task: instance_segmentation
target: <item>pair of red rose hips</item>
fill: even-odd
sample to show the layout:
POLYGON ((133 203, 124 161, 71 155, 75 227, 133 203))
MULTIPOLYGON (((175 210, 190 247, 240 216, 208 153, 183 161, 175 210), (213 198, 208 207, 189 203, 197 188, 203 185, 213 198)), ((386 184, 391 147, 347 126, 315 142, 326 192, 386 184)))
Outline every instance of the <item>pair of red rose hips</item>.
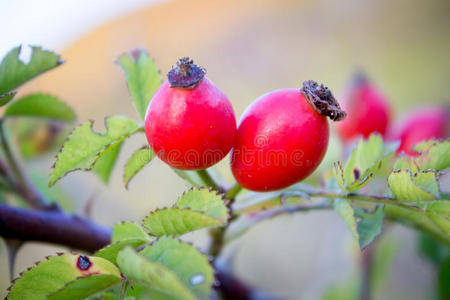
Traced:
POLYGON ((408 155, 414 155, 418 154, 412 149, 414 145, 426 140, 444 138, 448 137, 450 132, 450 107, 423 108, 413 113, 409 113, 404 119, 399 121, 396 125, 391 125, 391 115, 388 99, 370 82, 359 73, 354 79, 351 85, 343 99, 342 105, 348 116, 344 121, 337 124, 337 130, 341 138, 344 142, 348 142, 360 137, 366 138, 371 134, 376 132, 382 135, 386 140, 401 141, 397 152, 398 154, 405 153, 408 155))
POLYGON ((235 116, 229 99, 205 76, 205 71, 187 58, 182 58, 168 74, 168 79, 153 96, 147 111, 145 122, 145 129, 148 141, 157 156, 172 167, 187 170, 195 170, 208 168, 223 159, 232 148, 231 166, 234 177, 245 188, 256 191, 266 191, 284 188, 303 179, 313 172, 323 159, 328 145, 329 131, 327 116, 336 121, 344 119, 346 115, 327 88, 312 81, 304 82, 302 89, 285 89, 273 91, 255 100, 245 112, 237 129, 235 116))

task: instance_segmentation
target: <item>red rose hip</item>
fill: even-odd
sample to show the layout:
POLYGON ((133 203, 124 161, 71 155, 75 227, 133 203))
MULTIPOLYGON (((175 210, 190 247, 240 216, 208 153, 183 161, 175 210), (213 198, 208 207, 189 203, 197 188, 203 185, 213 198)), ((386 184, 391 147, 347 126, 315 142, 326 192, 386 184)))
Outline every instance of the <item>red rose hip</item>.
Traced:
POLYGON ((361 74, 355 75, 355 77, 341 104, 348 115, 344 121, 337 124, 337 131, 342 140, 346 142, 350 141, 356 138, 362 137, 366 138, 376 132, 385 136, 390 120, 390 109, 388 101, 384 95, 371 83, 361 74))
POLYGON ((437 139, 449 137, 450 131, 450 107, 435 107, 433 108, 423 108, 412 113, 402 120, 396 131, 392 136, 393 139, 400 140, 400 145, 397 151, 398 154, 404 152, 409 155, 413 156, 418 154, 413 150, 413 146, 423 141, 433 139, 437 139))
POLYGON ((187 170, 196 170, 208 168, 224 158, 231 149, 236 133, 236 120, 231 104, 225 94, 214 85, 205 75, 205 70, 195 65, 189 58, 182 58, 168 74, 168 78, 154 95, 147 110, 145 121, 145 131, 149 144, 158 157, 171 166, 175 168, 187 170))
POLYGON ((344 119, 346 114, 341 109, 329 90, 313 81, 306 81, 301 89, 282 89, 271 92, 262 96, 253 102, 244 113, 239 123, 237 136, 232 152, 231 166, 233 174, 238 183, 249 190, 258 191, 267 191, 281 189, 300 181, 312 173, 321 162, 326 152, 329 136, 329 130, 327 116, 336 121, 344 119))

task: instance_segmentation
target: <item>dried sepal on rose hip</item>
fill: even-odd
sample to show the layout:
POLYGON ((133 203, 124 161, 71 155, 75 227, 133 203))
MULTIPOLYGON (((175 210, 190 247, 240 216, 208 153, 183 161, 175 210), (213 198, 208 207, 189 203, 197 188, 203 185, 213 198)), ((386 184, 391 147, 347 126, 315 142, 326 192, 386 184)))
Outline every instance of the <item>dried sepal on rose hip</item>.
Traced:
POLYGON ((337 131, 341 139, 346 143, 361 137, 367 138, 373 133, 378 133, 385 137, 390 123, 390 106, 387 97, 381 93, 373 83, 369 81, 363 73, 357 73, 352 79, 352 81, 342 100, 342 106, 349 116, 343 121, 336 125, 337 131))
POLYGON ((235 179, 245 188, 255 191, 267 191, 281 189, 300 181, 312 173, 318 166, 326 153, 329 137, 329 129, 327 117, 335 121, 345 120, 346 115, 328 88, 311 80, 304 82, 302 89, 282 89, 273 91, 258 98, 248 107, 241 118, 238 128, 238 132, 232 152, 231 168, 235 179))
POLYGON ((145 131, 149 144, 158 157, 171 166, 178 169, 193 170, 204 169, 213 165, 225 157, 231 149, 236 132, 236 121, 234 112, 230 102, 225 94, 212 82, 205 75, 205 70, 194 64, 192 60, 186 57, 179 60, 174 67, 168 74, 168 79, 161 86, 153 97, 146 112, 145 125, 145 131))

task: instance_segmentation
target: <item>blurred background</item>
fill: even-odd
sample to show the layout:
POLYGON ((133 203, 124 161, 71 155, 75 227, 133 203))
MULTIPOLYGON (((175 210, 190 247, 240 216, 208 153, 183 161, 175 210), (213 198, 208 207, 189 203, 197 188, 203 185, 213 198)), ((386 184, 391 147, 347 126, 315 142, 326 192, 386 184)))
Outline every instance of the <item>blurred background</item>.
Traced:
MULTIPOLYGON (((66 63, 61 67, 35 80, 20 90, 22 94, 34 91, 49 92, 68 102, 78 113, 78 123, 93 119, 97 130, 103 130, 103 116, 122 114, 137 118, 121 70, 114 62, 119 55, 136 47, 146 47, 165 75, 179 57, 188 56, 207 69, 208 75, 229 97, 238 116, 259 95, 278 88, 299 87, 304 80, 313 79, 324 83, 338 96, 343 93, 352 74, 361 68, 389 99, 395 118, 415 106, 436 103, 450 103, 450 0, 363 0, 304 0, 300 1, 276 0, 242 1, 188 0, 159 1, 139 0, 124 1, 116 0, 64 1, 0 0, 0 21, 2 32, 0 43, 0 56, 19 44, 41 45, 61 53, 66 63)), ((347 294, 359 280, 359 250, 345 224, 334 211, 281 216, 259 224, 228 248, 228 253, 234 253, 234 268, 237 274, 249 283, 290 299, 352 299, 347 294)), ((172 204, 188 186, 169 168, 156 159, 134 179, 127 192, 123 186, 121 168, 132 151, 146 142, 142 134, 131 138, 124 147, 109 186, 105 186, 92 173, 72 173, 59 182, 55 190, 45 192, 60 200, 65 208, 83 214, 87 203, 92 203, 91 218, 107 226, 123 220, 140 221, 150 210, 172 204)), ((375 299, 433 299, 435 292, 436 267, 422 257, 417 248, 417 233, 399 225, 387 224, 379 241, 385 254, 380 261, 381 276, 377 285, 375 299)), ((16 275, 45 256, 66 249, 30 242, 19 252, 16 267, 16 275)), ((51 154, 25 157, 27 170, 45 187, 55 151, 51 154)), ((0 245, 0 297, 5 295, 9 283, 5 245, 0 245)), ((201 247, 207 247, 207 234, 201 231, 187 236, 201 247)), ((218 166, 225 181, 232 182, 227 159, 218 166)), ((321 169, 331 168, 332 159, 326 159, 321 169)), ((336 138, 329 148, 339 148, 336 138)))

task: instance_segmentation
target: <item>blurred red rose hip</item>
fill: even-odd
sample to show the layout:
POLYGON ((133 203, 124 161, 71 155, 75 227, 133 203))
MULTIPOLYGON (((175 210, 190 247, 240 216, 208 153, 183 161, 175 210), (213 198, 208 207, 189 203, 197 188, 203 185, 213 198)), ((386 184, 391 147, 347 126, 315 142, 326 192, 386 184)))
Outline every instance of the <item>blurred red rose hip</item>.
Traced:
POLYGON ((236 122, 234 112, 230 102, 224 93, 212 82, 205 76, 205 71, 196 65, 189 58, 182 58, 168 74, 168 78, 154 95, 147 110, 145 121, 145 131, 149 144, 158 157, 171 166, 178 169, 195 170, 208 168, 224 158, 231 149, 236 133, 236 122))
POLYGON ((436 107, 432 108, 423 108, 412 113, 407 116, 402 120, 393 134, 392 139, 400 140, 400 145, 397 151, 399 154, 403 152, 409 155, 415 155, 418 153, 413 150, 413 146, 423 141, 434 139, 445 138, 450 136, 450 107, 436 107))
POLYGON ((375 132, 379 133, 384 137, 390 123, 390 109, 388 100, 372 83, 367 80, 365 76, 358 74, 354 79, 349 89, 343 97, 342 106, 347 113, 347 117, 344 121, 337 124, 337 131, 342 140, 347 142, 360 137, 366 138, 375 132))
POLYGON ((281 189, 300 181, 312 173, 321 162, 326 152, 329 138, 329 129, 327 116, 336 121, 344 119, 346 115, 341 109, 329 90, 313 81, 306 81, 301 89, 284 89, 276 90, 262 96, 254 101, 243 114, 238 127, 238 132, 232 152, 231 168, 234 176, 238 183, 249 190, 258 191, 267 191, 281 189))

